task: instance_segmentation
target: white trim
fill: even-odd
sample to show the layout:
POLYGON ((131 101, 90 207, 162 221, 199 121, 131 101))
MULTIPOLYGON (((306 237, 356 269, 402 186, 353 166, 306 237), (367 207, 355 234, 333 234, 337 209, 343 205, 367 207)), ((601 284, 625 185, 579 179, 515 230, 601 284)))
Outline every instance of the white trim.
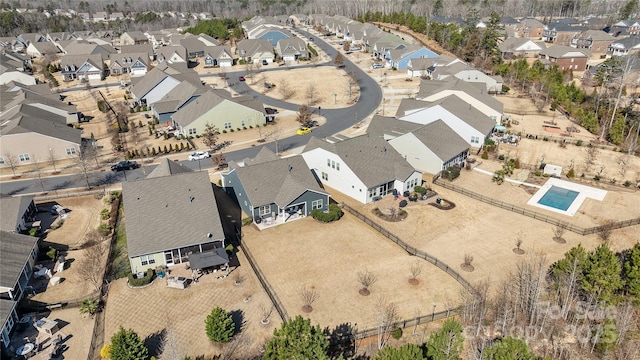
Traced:
POLYGON ((550 178, 530 199, 526 204, 529 205, 545 209, 554 212, 569 216, 574 216, 586 198, 594 199, 602 202, 608 192, 606 190, 598 189, 588 186, 554 178, 550 178), (556 186, 565 189, 578 192, 578 195, 566 211, 539 204, 538 202, 547 192, 552 186, 556 186))

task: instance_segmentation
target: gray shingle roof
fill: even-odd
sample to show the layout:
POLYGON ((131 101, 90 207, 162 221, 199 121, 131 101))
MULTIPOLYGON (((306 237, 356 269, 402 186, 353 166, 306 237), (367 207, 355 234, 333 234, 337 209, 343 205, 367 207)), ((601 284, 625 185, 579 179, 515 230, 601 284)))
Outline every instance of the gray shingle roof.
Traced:
POLYGON ((3 329, 5 325, 7 320, 11 314, 13 310, 17 305, 17 302, 9 300, 1 299, 0 300, 0 322, 2 326, 3 329))
POLYGON ((184 247, 224 239, 224 235, 213 189, 207 172, 199 172, 183 173, 169 176, 150 178, 143 180, 123 183, 123 197, 126 220, 125 224, 127 236, 128 257, 132 257, 160 252, 166 250, 184 247), (212 234, 211 238, 206 237, 208 233, 212 234))
POLYGON ((286 158, 279 158, 269 161, 265 158, 269 157, 263 153, 261 158, 254 162, 245 163, 245 167, 236 167, 235 169, 249 199, 254 207, 275 203, 281 208, 285 207, 301 195, 308 190, 323 194, 327 194, 318 184, 303 158, 300 155, 286 158))
POLYGON ((27 262, 31 252, 36 245, 38 238, 6 231, 0 231, 0 269, 3 269, 0 273, 0 286, 12 288, 15 286, 24 267, 27 262))
POLYGON ((81 144, 81 130, 70 127, 66 125, 66 118, 39 108, 25 104, 18 107, 13 108, 0 116, 0 121, 3 125, 0 129, 0 134, 3 135, 33 132, 78 144, 81 144))
POLYGON ((442 120, 436 120, 436 121, 428 124, 412 132, 412 134, 433 152, 437 156, 444 161, 450 160, 462 152, 469 149, 469 144, 454 131, 442 120))
POLYGON ((189 173, 194 171, 187 167, 181 165, 177 162, 172 161, 164 157, 154 170, 150 172, 146 179, 152 178, 161 177, 179 174, 184 173, 189 173))
POLYGON ((29 195, 19 196, 10 196, 0 195, 0 215, 0 231, 15 231, 18 223, 22 215, 24 214, 35 197, 29 195))
POLYGON ((484 104, 497 111, 503 114, 504 108, 504 104, 496 99, 492 96, 486 93, 486 88, 483 83, 480 87, 478 84, 465 82, 465 81, 453 77, 442 81, 434 80, 421 80, 418 94, 416 95, 416 99, 424 99, 431 96, 446 90, 451 90, 460 91, 470 95, 484 104))
POLYGON ((208 87, 201 84, 194 84, 187 81, 183 81, 171 90, 162 98, 157 102, 153 104, 154 110, 159 114, 171 112, 175 111, 193 96, 201 95, 206 92, 208 87))
POLYGON ((368 188, 396 180, 404 181, 416 171, 402 156, 381 137, 366 134, 334 143, 329 143, 314 137, 312 137, 305 147, 303 153, 319 148, 324 149, 339 156, 342 160, 368 188))
POLYGON ((375 115, 370 122, 366 132, 372 136, 394 138, 416 130, 423 126, 423 125, 408 121, 400 120, 393 117, 384 117, 379 115, 375 115))
POLYGON ((554 45, 540 51, 540 55, 544 55, 548 56, 552 58, 560 58, 583 57, 587 57, 587 58, 591 57, 591 53, 586 49, 579 49, 568 46, 558 45, 554 45))
POLYGON ((131 92, 135 97, 139 99, 143 97, 156 86, 165 78, 168 76, 166 73, 156 67, 150 71, 147 72, 144 77, 139 77, 137 82, 131 86, 131 92))
POLYGON ((225 100, 225 99, 211 91, 208 91, 179 110, 171 116, 173 120, 183 127, 188 125, 213 108, 225 100))

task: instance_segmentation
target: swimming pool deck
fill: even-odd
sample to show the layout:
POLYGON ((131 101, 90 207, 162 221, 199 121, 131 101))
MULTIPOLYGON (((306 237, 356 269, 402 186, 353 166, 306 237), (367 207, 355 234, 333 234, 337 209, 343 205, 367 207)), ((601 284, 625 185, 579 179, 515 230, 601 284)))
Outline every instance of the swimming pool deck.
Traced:
POLYGON ((608 191, 555 178, 550 178, 529 200, 526 204, 541 208, 561 214, 569 216, 574 216, 581 206, 585 199, 589 198, 599 201, 603 201, 608 191), (540 200, 552 186, 554 186, 569 190, 578 192, 578 195, 567 210, 563 210, 544 205, 538 203, 540 200))

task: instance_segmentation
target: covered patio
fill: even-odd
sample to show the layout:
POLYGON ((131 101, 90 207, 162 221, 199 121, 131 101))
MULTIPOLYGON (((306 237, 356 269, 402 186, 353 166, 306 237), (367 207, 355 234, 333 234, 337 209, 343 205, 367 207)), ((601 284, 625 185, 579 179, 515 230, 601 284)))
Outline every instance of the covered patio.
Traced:
POLYGON ((200 273, 207 273, 221 271, 229 271, 229 258, 225 249, 223 248, 216 248, 212 250, 190 254, 188 257, 190 267, 193 271, 197 271, 200 273))

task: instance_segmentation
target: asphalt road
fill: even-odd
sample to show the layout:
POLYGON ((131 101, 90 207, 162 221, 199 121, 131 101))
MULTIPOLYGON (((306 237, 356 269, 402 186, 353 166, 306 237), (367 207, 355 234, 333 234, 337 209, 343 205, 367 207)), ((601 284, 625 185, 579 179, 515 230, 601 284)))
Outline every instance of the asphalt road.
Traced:
MULTIPOLYGON (((326 123, 320 127, 314 128, 313 133, 302 136, 296 135, 278 140, 278 148, 280 152, 305 145, 312 136, 323 138, 341 132, 367 117, 377 109, 382 99, 382 90, 375 80, 345 57, 344 70, 348 73, 355 73, 360 85, 360 96, 357 102, 348 108, 336 109, 322 109, 321 113, 326 119, 326 123)), ((75 174, 42 178, 42 181, 35 179, 29 179, 5 182, 0 182, 0 193, 12 195, 47 192, 72 188, 82 188, 87 186, 87 180, 83 174, 75 174)), ((88 174, 88 181, 91 187, 99 187, 124 181, 133 181, 142 179, 157 165, 151 165, 128 171, 116 173, 109 171, 92 172, 88 174)), ((252 96, 268 106, 276 107, 294 111, 298 110, 299 105, 271 98, 253 90, 244 82, 236 81, 240 75, 244 75, 245 71, 236 71, 228 73, 229 84, 239 93, 252 96)), ((255 146, 224 153, 228 161, 240 161, 246 158, 253 158, 264 145, 275 152, 275 142, 270 142, 260 146, 255 146)), ((320 47, 332 60, 338 51, 320 37, 300 29, 293 30, 306 37, 313 37, 315 46, 320 47)), ((202 170, 214 167, 209 159, 198 161, 182 161, 179 163, 195 170, 202 170)), ((323 64, 302 66, 312 71, 315 66, 334 66, 331 62, 323 64)), ((275 71, 282 71, 281 66, 272 68, 262 68, 262 72, 275 71)), ((103 87, 108 84, 102 84, 94 87, 103 87)))

